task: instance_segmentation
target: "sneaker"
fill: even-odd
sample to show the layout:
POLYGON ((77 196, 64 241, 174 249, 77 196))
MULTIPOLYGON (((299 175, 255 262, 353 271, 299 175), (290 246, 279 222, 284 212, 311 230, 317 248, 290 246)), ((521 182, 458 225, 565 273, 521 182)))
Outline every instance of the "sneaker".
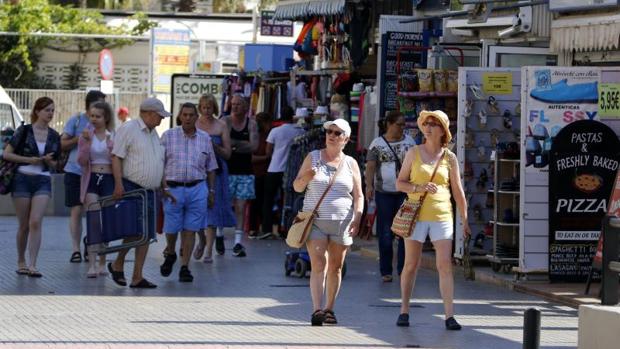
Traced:
POLYGON ((172 271, 173 266, 176 261, 177 257, 176 253, 168 254, 164 254, 164 258, 165 258, 164 262, 160 267, 160 272, 162 276, 166 277, 170 275, 172 271))
POLYGON ((250 231, 248 234, 248 238, 253 239, 260 239, 260 234, 258 232, 254 231, 250 231))
POLYGON ((246 257, 246 255, 245 248, 239 243, 237 243, 233 248, 233 254, 238 257, 246 257))
POLYGON ((451 317, 445 320, 445 326, 447 330, 457 331, 462 329, 461 325, 453 318, 455 317, 451 317))
POLYGON ((530 96, 540 101, 554 104, 559 103, 598 103, 598 89, 597 82, 583 83, 568 85, 566 78, 553 84, 535 89, 530 92, 530 96))
POLYGON ((270 232, 260 232, 259 234, 258 232, 256 238, 262 240, 262 239, 266 239, 272 236, 272 233, 270 232))
POLYGON ((405 313, 403 313, 399 315, 397 320, 396 325, 400 327, 409 327, 409 314, 405 313))
POLYGON ((191 282, 193 281, 193 277, 190 271, 187 266, 182 266, 179 272, 179 281, 182 282, 191 282))
POLYGON ((224 238, 223 236, 216 236, 215 247, 216 252, 220 255, 224 255, 225 251, 224 238))

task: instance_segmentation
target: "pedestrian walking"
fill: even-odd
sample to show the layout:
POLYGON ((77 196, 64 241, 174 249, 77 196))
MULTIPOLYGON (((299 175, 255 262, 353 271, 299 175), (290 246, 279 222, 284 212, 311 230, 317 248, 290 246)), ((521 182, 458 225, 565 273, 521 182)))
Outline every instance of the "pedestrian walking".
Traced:
POLYGON ((452 246, 453 232, 453 223, 451 197, 453 196, 462 219, 465 234, 470 234, 467 212, 467 204, 462 186, 457 158, 447 147, 452 137, 449 128, 449 118, 442 110, 435 111, 422 111, 417 120, 418 126, 424 137, 423 144, 411 148, 407 153, 396 184, 398 190, 407 194, 410 201, 419 200, 423 194, 427 193, 421 207, 417 222, 411 236, 405 240, 405 262, 401 277, 401 309, 397 322, 397 326, 409 326, 409 303, 419 264, 424 242, 429 235, 434 246, 437 270, 439 274, 440 292, 443 300, 445 316, 445 327, 449 330, 461 330, 460 326, 454 317, 453 304, 452 246))
POLYGON ((293 123, 294 110, 285 105, 282 109, 281 120, 284 124, 275 128, 270 131, 266 141, 266 155, 271 158, 265 179, 264 190, 264 199, 262 205, 263 210, 262 231, 258 238, 264 238, 272 235, 273 225, 273 211, 274 201, 281 189, 285 169, 288 158, 289 150, 294 138, 304 133, 303 128, 293 123))
MULTIPOLYGON (((114 139, 114 146, 112 152, 112 167, 114 179, 114 189, 113 196, 117 199, 121 199, 125 192, 140 189, 159 189, 162 182, 164 170, 164 158, 165 152, 155 128, 160 125, 162 120, 171 115, 165 109, 161 101, 155 98, 147 98, 140 105, 140 118, 129 121, 119 128, 114 139)), ((132 280, 130 287, 135 288, 153 288, 158 287, 144 278, 142 272, 149 245, 145 244, 135 248, 135 259, 132 280)), ((129 249, 124 249, 119 252, 115 260, 107 265, 114 281, 121 286, 126 286, 127 282, 124 275, 124 262, 129 249)), ((149 218, 148 232, 154 232, 155 228, 151 223, 149 218)), ((124 239, 125 243, 136 239, 135 238, 124 239)), ((149 207, 149 212, 154 208, 149 207)))
POLYGON ((253 152, 258 148, 258 131, 256 122, 247 115, 248 109, 248 103, 242 95, 234 95, 231 100, 231 115, 225 118, 226 123, 230 133, 232 152, 230 159, 228 161, 229 175, 229 191, 233 201, 236 223, 233 254, 238 257, 246 257, 245 247, 241 244, 245 220, 245 208, 248 201, 255 198, 254 178, 251 161, 253 152))
MULTIPOLYGON (((93 103, 105 100, 106 94, 96 90, 91 90, 86 94, 85 101, 85 110, 76 114, 69 119, 65 125, 61 138, 62 150, 66 152, 69 151, 69 155, 65 167, 64 165, 65 206, 70 209, 69 229, 71 237, 73 252, 70 258, 70 262, 75 263, 81 263, 83 258, 80 252, 80 242, 82 235, 82 202, 80 201, 81 167, 77 162, 77 149, 79 137, 82 133, 89 123, 88 111, 93 103)), ((84 258, 87 258, 87 252, 85 247, 84 258)))
POLYGON ((166 277, 170 275, 174 264, 177 258, 176 249, 177 234, 181 231, 181 267, 179 271, 179 282, 193 282, 193 277, 188 267, 194 246, 196 233, 204 227, 204 219, 207 207, 213 207, 215 197, 214 195, 215 177, 214 170, 218 168, 213 149, 211 138, 207 133, 196 128, 196 121, 198 117, 198 112, 195 105, 191 103, 184 103, 181 107, 177 119, 181 125, 168 130, 162 135, 162 144, 165 150, 164 180, 162 184, 163 190, 169 193, 169 199, 164 201, 163 207, 164 215, 164 224, 163 228, 166 238, 166 247, 163 252, 165 261, 160 268, 161 275, 166 277))
MULTIPOLYGON (((111 157, 111 152, 113 148, 113 142, 114 120, 111 106, 107 103, 99 101, 92 104, 89 111, 89 124, 82 133, 79 139, 77 161, 81 168, 80 200, 87 210, 97 210, 101 209, 96 203, 100 198, 112 195, 114 188, 114 179, 112 174, 111 157)), ((99 256, 99 263, 96 267, 96 258, 100 245, 88 245, 89 261, 89 267, 86 277, 95 278, 100 275, 107 275, 105 268, 106 255, 99 256)))
POLYGON ((206 218, 203 225, 203 230, 198 233, 199 240, 194 253, 194 259, 201 259, 204 253, 203 263, 213 263, 212 255, 214 240, 217 253, 222 256, 225 252, 223 227, 234 227, 236 223, 229 192, 228 175, 229 177, 227 160, 231 157, 231 146, 230 133, 225 122, 216 118, 219 114, 217 102, 213 95, 206 94, 199 97, 199 108, 200 116, 195 124, 197 128, 206 132, 210 135, 218 166, 215 172, 215 185, 210 187, 215 193, 214 205, 208 208, 206 218))
POLYGON ((54 101, 48 97, 42 97, 36 100, 31 113, 31 125, 22 125, 15 132, 11 140, 4 150, 2 155, 5 160, 18 164, 10 188, 18 222, 17 239, 17 274, 33 277, 41 277, 42 275, 37 268, 37 261, 42 239, 42 221, 49 200, 51 196, 51 182, 50 169, 55 167, 60 154, 60 135, 49 126, 54 114, 55 108, 54 101), (26 260, 26 248, 28 251, 29 261, 26 260))
POLYGON ((119 108, 117 112, 117 116, 119 121, 119 126, 131 120, 131 119, 129 116, 129 109, 126 107, 123 106, 119 108))
POLYGON ((269 166, 270 156, 267 152, 267 138, 272 127, 272 118, 270 113, 262 112, 255 115, 255 119, 258 127, 259 143, 257 150, 252 155, 252 167, 255 180, 255 199, 251 201, 250 212, 250 228, 249 237, 262 239, 271 235, 271 225, 268 232, 261 232, 261 224, 267 220, 271 221, 273 213, 272 211, 273 203, 268 211, 263 208, 265 197, 265 186, 268 167, 269 166), (264 216, 267 211, 269 217, 264 216))
POLYGON ((294 190, 298 192, 306 191, 302 211, 309 212, 314 210, 324 192, 326 197, 318 208, 318 216, 314 221, 306 245, 311 261, 310 287, 313 306, 311 325, 318 326, 325 324, 336 324, 337 320, 334 311, 334 303, 340 288, 342 268, 348 247, 352 244, 353 238, 358 233, 364 202, 360 171, 356 161, 342 152, 350 138, 351 129, 347 121, 340 119, 323 123, 327 133, 325 149, 312 151, 304 160, 294 183, 294 190), (322 307, 323 297, 326 301, 322 307), (333 184, 329 186, 334 177, 333 184))
MULTIPOLYGON (((394 235, 391 230, 391 225, 394 217, 407 195, 396 190, 396 181, 403 161, 408 149, 415 145, 415 141, 408 135, 404 134, 405 120, 403 115, 398 111, 389 111, 384 119, 380 120, 380 130, 382 135, 374 139, 369 146, 365 172, 366 185, 365 196, 369 203, 375 200, 377 220, 376 232, 379 248, 379 260, 381 277, 383 282, 391 282, 393 278, 393 248, 394 235)), ((398 239, 397 256, 397 274, 401 275, 405 257, 404 243, 403 239, 398 239)))

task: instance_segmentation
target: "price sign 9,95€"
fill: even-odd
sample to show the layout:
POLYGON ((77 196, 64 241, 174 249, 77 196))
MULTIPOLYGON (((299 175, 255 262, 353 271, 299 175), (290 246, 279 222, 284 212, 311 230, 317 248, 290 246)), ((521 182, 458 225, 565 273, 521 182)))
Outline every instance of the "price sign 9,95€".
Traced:
POLYGON ((599 110, 598 112, 600 117, 611 117, 620 118, 620 83, 600 83, 599 86, 599 104, 598 102, 599 110))

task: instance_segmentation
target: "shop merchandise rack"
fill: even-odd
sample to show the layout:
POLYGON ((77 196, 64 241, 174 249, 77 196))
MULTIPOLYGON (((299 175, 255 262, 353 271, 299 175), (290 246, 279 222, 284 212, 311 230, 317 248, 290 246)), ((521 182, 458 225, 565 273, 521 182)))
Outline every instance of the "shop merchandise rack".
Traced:
MULTIPOLYGON (((472 232, 472 236, 469 248, 472 261, 489 262, 495 271, 510 271, 512 266, 518 264, 519 244, 519 195, 518 176, 519 170, 520 106, 520 75, 518 70, 503 68, 459 68, 458 81, 458 134, 456 151, 459 162, 464 190, 468 205, 468 221, 472 232), (487 74, 499 73, 512 73, 512 83, 508 91, 498 93, 486 92, 484 82, 487 74), (515 185, 504 191, 502 184, 507 186, 509 179, 515 185), (510 214, 509 219, 505 220, 504 214, 510 214)), ((464 247, 463 226, 460 217, 457 213, 455 235, 455 258, 462 259, 464 247)))

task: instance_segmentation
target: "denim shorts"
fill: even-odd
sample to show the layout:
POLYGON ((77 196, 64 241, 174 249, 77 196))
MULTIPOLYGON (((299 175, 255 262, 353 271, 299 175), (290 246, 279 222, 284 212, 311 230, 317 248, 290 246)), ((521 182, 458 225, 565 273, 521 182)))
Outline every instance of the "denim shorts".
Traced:
POLYGON ((207 186, 205 181, 203 181, 191 187, 170 187, 169 192, 176 198, 176 204, 167 199, 163 200, 164 224, 163 229, 166 234, 175 234, 181 231, 197 232, 203 227, 207 211, 207 186))
POLYGON ((100 198, 105 196, 109 196, 113 194, 114 188, 114 179, 112 174, 91 173, 91 174, 87 189, 87 193, 97 194, 100 198))
POLYGON ((254 175, 229 175, 229 194, 233 199, 246 200, 251 200, 256 198, 254 185, 255 179, 254 175))
POLYGON ((40 195, 46 195, 51 197, 51 177, 43 175, 28 175, 16 172, 13 178, 11 186, 12 190, 11 191, 13 198, 31 198, 40 195))

